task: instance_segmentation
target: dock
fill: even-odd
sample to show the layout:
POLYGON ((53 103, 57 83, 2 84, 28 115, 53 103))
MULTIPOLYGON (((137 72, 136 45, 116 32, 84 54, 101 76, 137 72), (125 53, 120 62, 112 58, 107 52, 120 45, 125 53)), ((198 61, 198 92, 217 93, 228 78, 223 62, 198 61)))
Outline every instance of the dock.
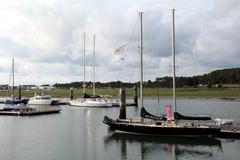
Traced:
POLYGON ((238 120, 234 120, 232 125, 228 125, 224 126, 221 127, 220 134, 219 133, 218 138, 229 138, 236 139, 240 139, 240 119, 238 120))
POLYGON ((49 114, 53 114, 60 113, 61 109, 60 107, 53 107, 49 108, 45 108, 39 109, 40 108, 34 109, 30 108, 30 109, 12 110, 10 111, 2 109, 0 111, 0 115, 16 116, 33 116, 38 115, 49 114))

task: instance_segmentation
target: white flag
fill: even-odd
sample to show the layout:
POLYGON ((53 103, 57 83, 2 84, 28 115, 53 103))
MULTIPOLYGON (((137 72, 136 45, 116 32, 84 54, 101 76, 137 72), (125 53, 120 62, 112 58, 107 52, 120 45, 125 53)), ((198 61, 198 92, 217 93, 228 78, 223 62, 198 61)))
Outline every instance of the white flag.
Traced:
POLYGON ((127 48, 128 44, 124 44, 114 49, 113 53, 112 53, 114 61, 120 61, 118 62, 123 61, 124 61, 124 54, 127 48))

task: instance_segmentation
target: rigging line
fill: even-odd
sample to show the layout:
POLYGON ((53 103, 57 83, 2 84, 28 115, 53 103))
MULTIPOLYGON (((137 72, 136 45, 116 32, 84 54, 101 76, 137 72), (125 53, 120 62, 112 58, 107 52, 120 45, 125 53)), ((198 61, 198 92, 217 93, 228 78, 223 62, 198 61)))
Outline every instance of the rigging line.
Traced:
MULTIPOLYGON (((176 13, 176 25, 179 27, 177 27, 179 31, 180 29, 179 33, 181 33, 183 38, 181 39, 184 39, 186 42, 191 43, 191 42, 192 41, 188 42, 189 38, 186 37, 188 37, 186 33, 186 31, 185 33, 182 25, 178 19, 181 19, 177 17, 179 17, 176 13)), ((179 65, 176 65, 177 69, 176 67, 177 71, 176 69, 178 76, 180 72, 179 69, 180 71, 179 65)), ((178 64, 178 59, 176 55, 176 64, 178 64)), ((175 49, 177 50, 177 48, 175 49)), ((177 51, 175 52, 177 53, 177 51)))
MULTIPOLYGON (((146 53, 148 48, 149 51, 151 56, 152 55, 153 55, 152 47, 150 42, 150 38, 149 37, 150 33, 147 26, 145 22, 147 21, 145 19, 143 22, 143 26, 145 33, 145 38, 146 36, 145 45, 146 43, 145 47, 146 45, 145 49, 146 47, 145 51, 146 53)), ((145 69, 147 65, 145 65, 144 69, 145 69)))
POLYGON ((10 85, 12 78, 13 68, 11 67, 10 74, 9 78, 10 76, 8 84, 9 86, 8 85, 7 95, 9 95, 9 91, 10 85))
POLYGON ((134 34, 136 31, 136 26, 138 26, 138 18, 136 18, 133 28, 131 34, 130 38, 128 42, 130 44, 132 42, 134 34))
MULTIPOLYGON (((129 49, 131 45, 131 43, 133 40, 134 34, 136 31, 136 27, 138 24, 138 19, 137 17, 131 32, 130 37, 127 43, 128 47, 129 49)), ((121 64, 121 66, 122 66, 118 72, 117 76, 117 80, 119 80, 119 78, 123 71, 125 67, 124 66, 126 65, 121 64)), ((125 61, 125 60, 121 62, 117 62, 120 63, 124 63, 125 61)), ((125 58, 127 55, 128 54, 125 54, 125 58)))
MULTIPOLYGON (((148 49, 149 53, 149 54, 146 55, 145 53, 145 58, 147 55, 151 55, 149 56, 153 55, 153 51, 152 48, 153 48, 150 42, 150 35, 151 31, 150 31, 149 27, 146 27, 149 25, 146 25, 146 18, 144 18, 143 22, 143 26, 145 33, 146 41, 145 39, 146 44, 145 42, 146 46, 145 44, 146 48, 145 51, 146 54, 148 49)), ((148 64, 151 64, 151 66, 149 66, 151 69, 153 64, 154 65, 155 64, 149 63, 145 63, 146 65, 144 67, 144 73, 147 71, 145 71, 147 68, 148 64)), ((151 79, 151 77, 148 78, 151 79)))
POLYGON ((146 46, 148 46, 145 48, 149 47, 150 54, 153 54, 152 47, 150 41, 150 37, 149 36, 151 31, 150 30, 147 26, 146 24, 146 20, 145 19, 147 18, 144 18, 143 23, 145 34, 146 40, 145 40, 147 44, 146 46))
MULTIPOLYGON (((120 75, 122 75, 123 67, 120 67, 120 68, 117 75, 116 80, 118 81, 122 81, 119 79, 121 79, 120 75)), ((121 63, 120 61, 119 63, 121 63)), ((124 66, 123 64, 122 66, 124 66)))
MULTIPOLYGON (((172 64, 169 64, 168 71, 168 73, 167 77, 171 78, 172 76, 173 69, 172 64)), ((168 84, 170 88, 174 86, 172 85, 170 81, 169 84, 168 84)), ((170 102, 173 107, 173 101, 170 102)), ((171 90, 172 95, 173 94, 173 90, 171 90)), ((170 58, 171 60, 171 55, 170 58)), ((176 60, 176 59, 175 58, 175 60, 176 60)), ((170 63, 171 63, 171 62, 170 61, 170 63)))

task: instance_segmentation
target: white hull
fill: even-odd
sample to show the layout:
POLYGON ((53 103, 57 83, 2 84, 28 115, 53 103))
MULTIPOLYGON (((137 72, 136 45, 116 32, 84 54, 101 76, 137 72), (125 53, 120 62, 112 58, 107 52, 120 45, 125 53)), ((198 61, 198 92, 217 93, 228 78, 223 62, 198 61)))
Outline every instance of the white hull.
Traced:
POLYGON ((12 105, 8 105, 8 104, 4 106, 4 109, 13 109, 18 110, 25 109, 29 109, 29 106, 24 105, 26 104, 19 103, 21 104, 12 105))
POLYGON ((52 101, 53 100, 32 100, 30 99, 28 103, 30 105, 51 105, 52 101))
POLYGON ((112 107, 113 104, 107 100, 103 99, 80 99, 78 100, 70 100, 69 102, 71 106, 82 107, 112 107))

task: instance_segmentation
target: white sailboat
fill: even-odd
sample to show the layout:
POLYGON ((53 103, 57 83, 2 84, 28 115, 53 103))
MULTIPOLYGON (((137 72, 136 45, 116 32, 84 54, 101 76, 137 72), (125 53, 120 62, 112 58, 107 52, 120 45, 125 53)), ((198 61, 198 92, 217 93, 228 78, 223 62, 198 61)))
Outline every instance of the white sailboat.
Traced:
POLYGON ((28 101, 28 99, 21 99, 19 96, 18 100, 15 96, 15 88, 14 81, 15 83, 14 71, 15 67, 14 66, 14 57, 12 60, 12 71, 11 69, 12 74, 11 72, 12 78, 12 97, 7 99, 6 99, 5 103, 4 110, 12 110, 25 109, 29 107, 27 106, 26 105, 28 101))
POLYGON ((84 61, 84 74, 83 89, 83 93, 84 97, 79 99, 71 100, 70 99, 69 103, 71 106, 82 107, 110 107, 114 105, 116 105, 116 101, 110 99, 99 97, 101 96, 96 96, 95 87, 95 41, 96 37, 94 34, 93 39, 94 44, 93 51, 93 74, 94 76, 93 81, 93 97, 87 97, 86 91, 85 76, 85 33, 83 34, 84 42, 84 53, 83 57, 84 61))

